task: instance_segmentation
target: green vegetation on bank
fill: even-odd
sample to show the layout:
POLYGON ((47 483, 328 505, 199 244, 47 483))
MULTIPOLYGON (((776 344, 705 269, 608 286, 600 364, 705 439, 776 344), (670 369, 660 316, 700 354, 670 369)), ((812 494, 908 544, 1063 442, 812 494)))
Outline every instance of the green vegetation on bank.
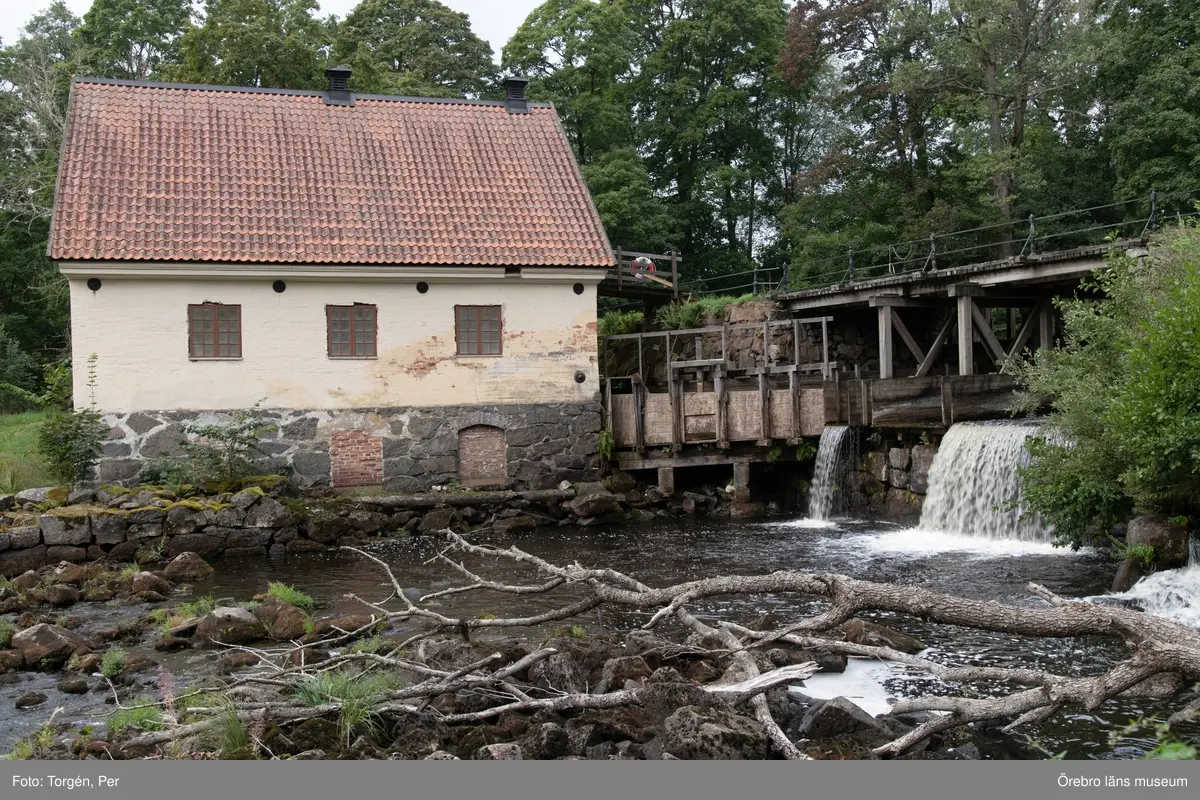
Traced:
POLYGON ((1054 525, 1059 540, 1074 547, 1105 542, 1115 524, 1140 514, 1193 517, 1200 508, 1200 227, 1187 220, 1160 233, 1149 257, 1114 256, 1085 293, 1057 304, 1064 317, 1064 341, 1062 349, 1038 351, 1035 360, 1018 365, 1015 371, 1025 390, 1024 409, 1036 411, 1044 397, 1051 400, 1052 412, 1040 436, 1031 442, 1032 464, 1021 472, 1023 497, 1027 507, 1054 525))
POLYGON ((50 485, 55 482, 37 451, 38 430, 47 417, 46 412, 32 412, 22 414, 0 415, 0 493, 14 493, 25 489, 50 485))

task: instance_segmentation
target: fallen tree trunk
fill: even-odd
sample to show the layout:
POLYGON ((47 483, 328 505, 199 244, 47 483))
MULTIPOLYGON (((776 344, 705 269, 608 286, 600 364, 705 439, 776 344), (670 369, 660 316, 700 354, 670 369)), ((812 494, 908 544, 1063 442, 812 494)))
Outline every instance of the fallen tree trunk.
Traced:
MULTIPOLYGON (((592 692, 535 681, 533 674, 560 652, 543 647, 516 659, 496 652, 452 671, 429 665, 425 645, 447 635, 468 639, 484 630, 530 627, 574 619, 598 608, 623 608, 651 614, 643 628, 654 629, 673 619, 693 635, 686 645, 663 642, 680 653, 721 658, 725 674, 703 686, 707 696, 754 721, 779 756, 792 759, 808 758, 798 742, 790 740, 773 714, 765 693, 781 683, 801 681, 817 668, 812 662, 761 671, 767 649, 781 645, 884 660, 931 675, 949 686, 984 682, 1015 687, 1008 695, 978 697, 941 695, 903 699, 894 704, 893 713, 930 712, 930 719, 874 748, 879 756, 897 756, 949 729, 981 722, 1005 722, 1009 730, 1044 720, 1069 707, 1093 710, 1108 699, 1124 695, 1170 699, 1200 677, 1200 633, 1173 622, 1127 609, 1065 600, 1034 583, 1028 587, 1043 605, 1031 607, 968 599, 918 588, 859 580, 842 575, 786 571, 756 576, 718 576, 656 588, 615 570, 556 565, 515 547, 500 549, 445 531, 446 548, 434 558, 464 578, 464 583, 414 599, 406 594, 385 560, 356 548, 345 547, 377 565, 388 577, 394 593, 381 603, 355 597, 383 620, 420 622, 425 628, 385 653, 347 650, 314 663, 295 666, 298 647, 255 651, 260 665, 231 687, 261 684, 293 694, 303 682, 332 671, 397 671, 411 678, 408 685, 375 699, 371 713, 387 719, 434 713, 443 725, 472 724, 518 712, 562 712, 641 705, 653 687, 640 682, 613 685, 606 679, 592 692), (1032 637, 1104 636, 1124 641, 1131 647, 1128 657, 1105 670, 1081 677, 1021 666, 948 665, 886 647, 845 642, 840 625, 864 612, 894 612, 937 623, 1032 637), (820 597, 829 601, 825 610, 772 630, 755 630, 724 620, 701 619, 689 608, 701 600, 720 596, 759 594, 820 597), (489 592, 501 596, 546 595, 568 589, 573 596, 547 611, 518 617, 455 617, 432 600, 470 592, 489 592), (515 585, 489 580, 452 553, 485 561, 503 560, 528 567, 539 582, 515 585), (464 692, 494 700, 484 709, 441 714, 431 710, 435 698, 464 692)), ((239 716, 264 715, 279 726, 339 712, 344 702, 331 695, 317 709, 297 707, 295 701, 232 701, 239 716)), ((142 747, 198 736, 215 717, 136 737, 129 744, 142 747)))

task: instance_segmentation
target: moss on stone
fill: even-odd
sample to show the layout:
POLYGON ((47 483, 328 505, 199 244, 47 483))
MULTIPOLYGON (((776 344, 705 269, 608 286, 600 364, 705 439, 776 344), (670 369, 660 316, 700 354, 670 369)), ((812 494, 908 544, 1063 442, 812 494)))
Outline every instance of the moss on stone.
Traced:
POLYGON ((70 488, 67 486, 59 486, 51 489, 47 492, 47 499, 51 502, 61 505, 66 503, 68 499, 70 488))

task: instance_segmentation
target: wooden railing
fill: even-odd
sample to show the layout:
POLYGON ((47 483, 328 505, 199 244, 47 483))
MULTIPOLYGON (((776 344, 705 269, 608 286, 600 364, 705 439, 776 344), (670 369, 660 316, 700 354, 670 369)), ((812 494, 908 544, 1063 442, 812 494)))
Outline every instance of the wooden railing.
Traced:
POLYGON ((638 281, 655 283, 671 291, 675 300, 679 300, 679 268, 681 261, 677 253, 673 251, 667 254, 658 254, 628 251, 618 248, 612 252, 616 261, 615 277, 619 291, 623 290, 627 281, 638 281), (647 273, 636 268, 634 262, 639 258, 647 258, 654 262, 655 268, 654 273, 647 273))

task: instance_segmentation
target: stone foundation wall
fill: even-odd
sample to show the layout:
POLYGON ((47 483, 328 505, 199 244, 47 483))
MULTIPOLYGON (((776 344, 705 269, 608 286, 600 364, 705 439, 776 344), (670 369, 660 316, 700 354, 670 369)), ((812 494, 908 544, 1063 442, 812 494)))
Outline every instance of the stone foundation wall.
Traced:
POLYGON ((900 521, 916 521, 919 517, 928 490, 929 474, 937 448, 927 445, 918 445, 911 447, 890 446, 885 449, 864 453, 851 476, 851 504, 853 508, 900 521))
MULTIPOLYGON (((459 431, 481 425, 502 430, 506 440, 507 485, 519 489, 549 488, 564 480, 573 482, 595 480, 600 470, 596 439, 602 423, 599 400, 587 403, 566 403, 383 408, 350 410, 267 410, 264 418, 276 429, 265 436, 260 445, 272 468, 287 474, 300 486, 339 484, 335 476, 342 475, 341 485, 364 485, 373 480, 396 492, 422 491, 459 480, 459 431)), ((228 412, 170 411, 106 415, 110 430, 96 474, 101 483, 128 483, 135 480, 146 460, 183 456, 184 425, 227 424, 232 418, 228 412)))

